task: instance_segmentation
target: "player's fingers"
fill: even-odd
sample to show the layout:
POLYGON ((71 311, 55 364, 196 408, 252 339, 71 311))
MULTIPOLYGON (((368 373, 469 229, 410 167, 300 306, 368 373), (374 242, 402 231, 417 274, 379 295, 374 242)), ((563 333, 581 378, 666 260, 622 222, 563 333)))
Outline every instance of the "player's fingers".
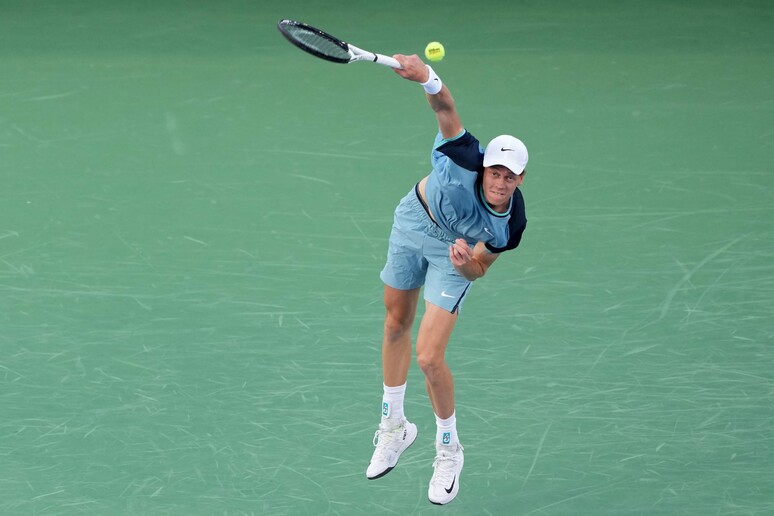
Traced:
POLYGON ((402 54, 394 54, 392 57, 397 61, 398 61, 402 68, 393 68, 394 72, 401 76, 405 78, 407 73, 406 70, 406 56, 402 54))
POLYGON ((392 56, 401 64, 401 69, 394 69, 395 72, 402 77, 414 81, 423 82, 427 78, 422 76, 427 74, 426 67, 417 54, 410 55, 396 54, 392 56))
POLYGON ((457 239, 454 244, 455 247, 459 252, 462 256, 472 257, 472 251, 464 239, 457 239))
POLYGON ((468 262, 472 258, 472 254, 464 239, 461 244, 459 242, 455 242, 451 247, 451 254, 455 260, 459 263, 456 264, 463 264, 468 262))
POLYGON ((460 258, 459 253, 455 246, 456 245, 453 245, 449 246, 449 256, 451 261, 453 265, 460 265, 463 263, 462 262, 460 258))

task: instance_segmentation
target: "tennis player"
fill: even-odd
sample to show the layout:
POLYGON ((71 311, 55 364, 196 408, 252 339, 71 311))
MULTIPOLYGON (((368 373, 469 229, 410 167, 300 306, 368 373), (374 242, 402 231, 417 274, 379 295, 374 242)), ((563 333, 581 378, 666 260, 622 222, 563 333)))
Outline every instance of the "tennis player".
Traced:
POLYGON ((428 102, 436 116, 439 129, 431 154, 432 172, 416 184, 400 202, 395 211, 386 264, 381 274, 386 312, 382 350, 383 382, 382 418, 374 438, 375 449, 366 473, 368 479, 381 478, 395 467, 400 456, 417 438, 417 426, 406 419, 403 404, 412 352, 411 333, 419 299, 420 289, 424 285, 425 310, 416 339, 416 360, 425 377, 426 388, 436 417, 436 457, 428 491, 429 501, 440 505, 448 503, 458 495, 464 458, 463 448, 457 435, 453 378, 445 359, 445 352, 461 307, 473 281, 483 276, 502 252, 517 248, 526 225, 524 201, 519 189, 525 176, 528 154, 524 143, 511 135, 496 136, 483 150, 478 140, 464 129, 449 90, 433 70, 417 56, 393 55, 403 68, 394 70, 403 78, 422 84, 428 102))

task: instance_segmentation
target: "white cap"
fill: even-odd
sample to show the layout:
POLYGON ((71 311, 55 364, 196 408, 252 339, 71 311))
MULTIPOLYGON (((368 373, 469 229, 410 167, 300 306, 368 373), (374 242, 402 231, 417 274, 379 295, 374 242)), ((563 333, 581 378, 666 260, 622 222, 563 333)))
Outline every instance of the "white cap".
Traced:
POLYGON ((521 140, 509 135, 500 135, 493 139, 487 146, 484 154, 483 165, 486 167, 497 165, 503 165, 517 175, 521 175, 525 169, 528 161, 528 155, 527 148, 521 140))

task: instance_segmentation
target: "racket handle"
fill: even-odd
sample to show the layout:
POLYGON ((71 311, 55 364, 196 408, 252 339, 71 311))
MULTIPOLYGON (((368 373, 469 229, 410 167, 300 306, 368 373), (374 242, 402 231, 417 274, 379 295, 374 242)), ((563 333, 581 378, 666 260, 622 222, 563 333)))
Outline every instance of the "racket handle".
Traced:
POLYGON ((362 49, 351 44, 346 44, 352 57, 352 61, 369 61, 394 68, 400 69, 401 65, 398 61, 391 57, 380 54, 370 52, 362 49))
POLYGON ((401 69, 401 65, 398 61, 391 57, 380 54, 374 54, 375 57, 374 62, 397 69, 401 69))

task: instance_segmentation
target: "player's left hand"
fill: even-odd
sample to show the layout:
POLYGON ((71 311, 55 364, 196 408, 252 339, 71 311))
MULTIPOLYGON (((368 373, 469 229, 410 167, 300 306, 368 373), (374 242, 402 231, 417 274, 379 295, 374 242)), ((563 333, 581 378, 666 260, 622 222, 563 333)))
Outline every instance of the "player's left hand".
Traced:
POLYGON ((449 254, 452 265, 456 267, 465 265, 473 259, 473 251, 469 246, 465 240, 460 238, 455 241, 449 248, 449 254))

